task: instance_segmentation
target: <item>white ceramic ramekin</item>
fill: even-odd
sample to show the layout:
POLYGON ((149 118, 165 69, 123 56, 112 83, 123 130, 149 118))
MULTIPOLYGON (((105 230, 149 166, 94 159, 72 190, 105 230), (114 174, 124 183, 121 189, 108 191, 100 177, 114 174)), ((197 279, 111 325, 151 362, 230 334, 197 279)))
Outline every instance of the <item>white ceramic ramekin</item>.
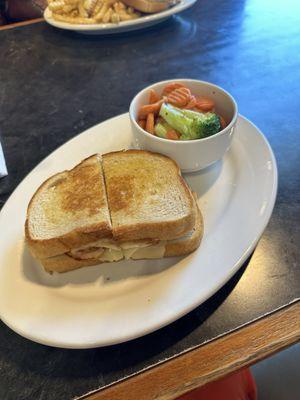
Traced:
POLYGON ((208 82, 188 79, 177 79, 159 82, 149 86, 138 93, 131 102, 129 111, 134 139, 134 143, 137 148, 144 149, 164 154, 175 160, 179 165, 183 172, 193 172, 204 168, 212 164, 222 158, 231 145, 238 114, 237 105, 233 97, 223 89, 215 85, 208 82), (153 89, 160 95, 165 85, 170 82, 179 82, 184 84, 190 89, 193 94, 211 98, 216 104, 215 110, 219 114, 226 120, 228 124, 226 128, 216 134, 206 138, 193 140, 172 140, 166 139, 150 134, 141 128, 137 122, 137 115, 139 110, 142 105, 148 104, 149 90, 153 89))

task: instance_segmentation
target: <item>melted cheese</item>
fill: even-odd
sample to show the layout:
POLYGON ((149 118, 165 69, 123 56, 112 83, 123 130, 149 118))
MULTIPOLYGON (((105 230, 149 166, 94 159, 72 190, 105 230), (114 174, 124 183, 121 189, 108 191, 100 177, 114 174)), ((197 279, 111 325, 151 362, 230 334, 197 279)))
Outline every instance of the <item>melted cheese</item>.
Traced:
POLYGON ((127 259, 148 259, 163 258, 165 251, 165 242, 161 241, 154 245, 152 241, 147 240, 134 242, 134 241, 129 242, 117 243, 110 239, 102 239, 80 247, 71 251, 70 255, 78 259, 97 259, 102 262, 109 262, 118 261, 124 258, 127 259), (91 247, 91 251, 87 250, 91 247))
POLYGON ((119 246, 112 240, 110 239, 101 239, 94 242, 92 242, 77 248, 72 250, 73 252, 77 251, 76 252, 90 248, 96 248, 94 247, 112 249, 119 250, 119 246))
POLYGON ((135 242, 135 241, 122 242, 118 245, 123 249, 133 249, 147 247, 152 245, 153 243, 153 241, 149 240, 140 240, 135 242))
POLYGON ((85 260, 88 259, 97 259, 103 254, 105 250, 102 248, 94 248, 93 250, 89 251, 76 250, 72 250, 70 253, 71 256, 77 259, 85 260))
POLYGON ((112 249, 118 250, 123 249, 135 248, 151 246, 154 242, 150 240, 140 240, 135 242, 133 241, 122 242, 118 243, 112 239, 101 239, 96 241, 95 241, 79 247, 75 249, 74 249, 70 252, 79 252, 79 251, 88 249, 93 247, 112 249))
POLYGON ((130 258, 135 260, 140 259, 152 259, 161 258, 164 256, 165 252, 165 245, 163 244, 158 244, 152 246, 141 248, 137 248, 131 256, 130 258))
POLYGON ((107 249, 106 249, 103 254, 99 259, 99 261, 104 262, 111 262, 118 261, 124 258, 123 253, 121 250, 107 249))
POLYGON ((124 256, 126 260, 130 259, 134 253, 139 249, 137 248, 129 248, 127 249, 123 249, 122 251, 124 256))
POLYGON ((180 238, 170 240, 167 242, 171 244, 173 243, 177 243, 182 241, 189 240, 193 235, 195 231, 195 228, 193 228, 193 229, 186 233, 185 235, 180 237, 180 238))

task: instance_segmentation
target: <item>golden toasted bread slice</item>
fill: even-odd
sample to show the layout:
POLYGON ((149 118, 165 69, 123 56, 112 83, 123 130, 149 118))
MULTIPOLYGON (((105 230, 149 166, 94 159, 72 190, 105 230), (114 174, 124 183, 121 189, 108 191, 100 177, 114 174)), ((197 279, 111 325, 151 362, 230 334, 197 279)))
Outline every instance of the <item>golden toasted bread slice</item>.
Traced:
POLYGON ((192 229, 195 223, 195 207, 192 195, 187 185, 181 176, 179 168, 175 162, 169 158, 160 154, 137 150, 130 150, 110 153, 103 155, 102 159, 106 188, 114 238, 118 240, 134 240, 146 238, 152 238, 166 240, 177 238, 192 229))
POLYGON ((44 258, 68 252, 71 249, 102 238, 111 236, 111 225, 102 170, 102 166, 100 156, 94 155, 83 161, 71 170, 60 173, 50 178, 40 186, 29 203, 25 228, 26 240, 33 255, 38 258, 44 258))

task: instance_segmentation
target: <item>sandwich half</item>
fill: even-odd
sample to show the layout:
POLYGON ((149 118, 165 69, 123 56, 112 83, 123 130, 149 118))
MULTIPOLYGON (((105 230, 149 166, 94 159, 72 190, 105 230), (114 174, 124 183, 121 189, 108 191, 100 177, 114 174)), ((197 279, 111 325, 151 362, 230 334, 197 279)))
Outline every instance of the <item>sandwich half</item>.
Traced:
POLYGON ((25 235, 28 246, 33 256, 39 259, 55 256, 68 252, 72 249, 89 243, 102 238, 112 237, 111 222, 108 207, 103 175, 101 159, 99 155, 93 155, 80 163, 71 170, 56 174, 47 180, 41 185, 33 196, 28 206, 25 227, 25 235))
POLYGON ((161 154, 138 150, 129 150, 110 153, 103 155, 103 168, 113 233, 113 237, 120 240, 157 239, 166 240, 178 238, 193 228, 195 221, 195 206, 193 197, 185 181, 181 176, 180 169, 173 160, 161 154))
POLYGON ((98 155, 91 156, 69 171, 65 171, 52 177, 40 186, 29 203, 25 228, 26 241, 33 256, 38 259, 47 272, 64 272, 85 266, 128 259, 158 258, 188 254, 199 246, 203 232, 202 216, 190 190, 181 176, 177 164, 172 160, 162 155, 145 151, 130 150, 105 154, 102 158, 98 155))

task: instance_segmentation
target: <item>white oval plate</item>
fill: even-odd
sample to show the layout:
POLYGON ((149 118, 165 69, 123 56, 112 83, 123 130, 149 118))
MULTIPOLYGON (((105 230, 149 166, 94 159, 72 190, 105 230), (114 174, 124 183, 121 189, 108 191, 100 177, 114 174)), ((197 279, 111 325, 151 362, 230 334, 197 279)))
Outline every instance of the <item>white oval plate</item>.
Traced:
POLYGON ((132 139, 128 114, 124 114, 104 122, 82 133, 59 148, 38 165, 21 183, 6 202, 0 214, 0 315, 2 320, 17 333, 34 341, 48 345, 69 348, 89 348, 119 343, 147 334, 168 324, 189 312, 215 293, 232 276, 251 253, 260 237, 271 215, 277 191, 277 167, 272 150, 261 132, 245 118, 239 116, 236 132, 231 149, 221 161, 206 170, 184 176, 192 188, 198 193, 200 207, 204 216, 205 226, 204 238, 199 249, 187 257, 156 260, 118 262, 85 268, 63 274, 48 275, 30 255, 24 244, 23 230, 28 202, 39 185, 52 174, 72 167, 86 157, 97 152, 102 153, 130 147, 132 139))
POLYGON ((72 24, 64 22, 57 21, 52 18, 52 13, 47 6, 44 12, 44 17, 47 23, 55 27, 68 30, 76 31, 80 33, 87 34, 108 34, 126 32, 141 29, 152 26, 161 22, 165 20, 173 15, 178 13, 192 6, 197 0, 182 0, 177 4, 164 11, 158 13, 146 15, 140 18, 134 20, 119 22, 121 23, 93 24, 89 25, 79 24, 72 24))

